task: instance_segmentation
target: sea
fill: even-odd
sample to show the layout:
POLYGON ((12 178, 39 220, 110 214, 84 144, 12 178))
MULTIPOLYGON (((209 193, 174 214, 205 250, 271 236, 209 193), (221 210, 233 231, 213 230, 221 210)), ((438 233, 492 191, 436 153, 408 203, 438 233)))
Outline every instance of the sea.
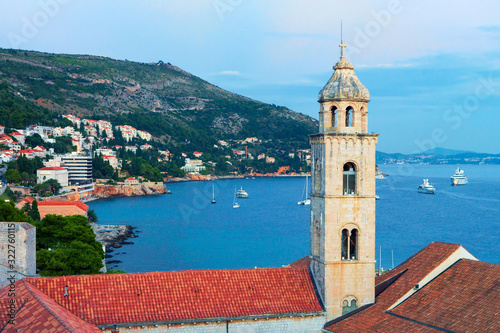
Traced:
MULTIPOLYGON (((138 237, 131 239, 133 243, 114 250, 108 268, 123 270, 130 273, 143 272, 204 269, 281 267, 308 255, 310 251, 309 225, 310 221, 310 206, 298 206, 304 191, 305 177, 251 177, 247 179, 221 180, 198 182, 167 183, 167 188, 171 191, 171 195, 114 198, 94 201, 87 204, 97 213, 100 224, 129 225, 136 227, 138 237), (248 199, 236 199, 241 208, 234 209, 235 191, 241 187, 249 193, 248 199), (211 203, 213 192, 216 200, 215 204, 211 203)), ((378 199, 376 203, 376 259, 383 269, 390 269, 399 264, 433 241, 461 244, 479 260, 500 264, 500 166, 488 165, 461 165, 469 179, 469 184, 461 186, 451 186, 450 177, 458 166, 450 165, 406 165, 379 165, 381 171, 390 175, 385 179, 376 181, 378 199), (417 189, 425 177, 437 188, 434 195, 417 193, 417 189)))

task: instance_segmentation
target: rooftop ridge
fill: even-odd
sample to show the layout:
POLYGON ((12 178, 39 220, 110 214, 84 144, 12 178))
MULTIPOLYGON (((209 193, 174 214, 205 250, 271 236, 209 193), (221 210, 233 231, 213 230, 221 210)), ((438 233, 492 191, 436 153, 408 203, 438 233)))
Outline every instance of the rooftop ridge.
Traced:
MULTIPOLYGON (((78 333, 78 332, 74 330, 57 314, 52 310, 50 306, 49 306, 37 295, 33 291, 27 282, 23 279, 22 282, 28 291, 39 303, 43 307, 63 326, 69 331, 71 332, 78 333)), ((33 286, 33 288, 34 288, 39 289, 33 286)), ((41 291, 39 292, 43 294, 41 291)))

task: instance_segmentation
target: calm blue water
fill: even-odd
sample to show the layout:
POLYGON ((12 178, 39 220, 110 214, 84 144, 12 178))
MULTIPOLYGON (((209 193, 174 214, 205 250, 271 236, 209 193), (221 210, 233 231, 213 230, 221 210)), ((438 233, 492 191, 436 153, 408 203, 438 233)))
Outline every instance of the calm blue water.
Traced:
MULTIPOLYGON (((133 245, 125 245, 120 249, 115 250, 113 259, 122 261, 115 268, 131 272, 196 269, 276 267, 290 263, 309 253, 309 206, 298 206, 304 186, 304 178, 275 178, 214 181, 217 204, 211 205, 212 182, 196 182, 167 184, 173 195, 109 199, 89 203, 90 208, 96 210, 101 224, 123 224, 135 226, 140 232, 133 245), (232 208, 235 186, 242 186, 250 195, 250 199, 238 199, 241 206, 238 210, 232 208)), ((416 166, 401 168, 395 165, 381 165, 381 170, 392 175, 384 180, 377 180, 377 194, 381 197, 377 202, 377 223, 376 228, 377 260, 379 249, 382 245, 382 266, 390 269, 392 265, 391 254, 393 250, 395 266, 433 241, 459 243, 481 260, 500 264, 499 208, 500 204, 500 166, 464 166, 470 182, 467 186, 451 187, 449 178, 456 168, 452 166, 416 166), (418 194, 416 190, 425 176, 438 189, 435 195, 418 194)))

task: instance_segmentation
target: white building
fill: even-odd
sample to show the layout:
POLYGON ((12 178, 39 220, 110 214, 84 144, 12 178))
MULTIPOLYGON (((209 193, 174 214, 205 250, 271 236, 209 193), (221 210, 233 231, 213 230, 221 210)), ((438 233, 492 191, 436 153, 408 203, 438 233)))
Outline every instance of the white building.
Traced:
POLYGON ((183 170, 187 173, 198 173, 201 171, 206 169, 206 168, 201 160, 192 160, 188 158, 186 158, 185 161, 185 165, 182 167, 180 168, 183 170))
POLYGON ((67 169, 62 167, 43 167, 45 168, 38 169, 37 172, 37 183, 40 184, 50 179, 54 179, 57 180, 62 187, 65 187, 69 185, 69 174, 67 169))

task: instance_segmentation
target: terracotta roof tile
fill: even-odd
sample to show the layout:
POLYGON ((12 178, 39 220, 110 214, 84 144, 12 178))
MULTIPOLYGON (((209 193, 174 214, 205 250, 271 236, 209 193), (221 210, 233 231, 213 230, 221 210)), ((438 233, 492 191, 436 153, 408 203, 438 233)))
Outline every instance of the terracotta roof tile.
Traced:
POLYGON ((266 269, 215 270, 97 275, 92 275, 26 279, 32 284, 67 309, 89 322, 98 325, 150 322, 216 318, 231 318, 247 316, 314 313, 322 313, 323 310, 318 301, 308 269, 282 268, 266 269), (68 296, 64 296, 65 285, 69 287, 68 296))
POLYGON ((40 215, 42 219, 49 214, 53 214, 65 216, 76 215, 85 215, 89 208, 87 205, 79 201, 52 201, 38 201, 38 208, 40 215))
POLYGON ((417 292, 408 299, 390 311, 391 313, 436 327, 455 332, 500 332, 500 265, 466 259, 462 259, 417 292))
POLYGON ((66 168, 60 167, 44 167, 39 169, 37 169, 42 171, 57 170, 67 170, 66 168))
POLYGON ((14 300, 17 312, 15 315, 15 320, 14 325, 7 323, 11 318, 7 316, 9 308, 8 307, 13 298, 9 296, 9 285, 0 291, 0 331, 5 332, 44 333, 74 332, 75 333, 93 333, 102 332, 95 325, 89 324, 55 302, 35 287, 22 280, 15 282, 15 290, 16 296, 14 300))
POLYGON ((306 256, 290 264, 289 266, 295 268, 308 268, 310 265, 310 257, 308 256, 306 256))
POLYGON ((404 319, 399 318, 386 312, 394 303, 402 297, 433 270, 437 267, 452 254, 460 248, 461 245, 436 242, 429 245, 386 274, 376 278, 376 284, 383 282, 398 274, 402 273, 400 277, 397 279, 376 297, 375 304, 349 317, 326 326, 327 330, 338 333, 352 332, 442 332, 442 331, 404 319))
POLYGON ((85 211, 89 210, 89 206, 80 201, 61 201, 50 200, 46 201, 39 201, 38 204, 40 206, 75 206, 85 211))

